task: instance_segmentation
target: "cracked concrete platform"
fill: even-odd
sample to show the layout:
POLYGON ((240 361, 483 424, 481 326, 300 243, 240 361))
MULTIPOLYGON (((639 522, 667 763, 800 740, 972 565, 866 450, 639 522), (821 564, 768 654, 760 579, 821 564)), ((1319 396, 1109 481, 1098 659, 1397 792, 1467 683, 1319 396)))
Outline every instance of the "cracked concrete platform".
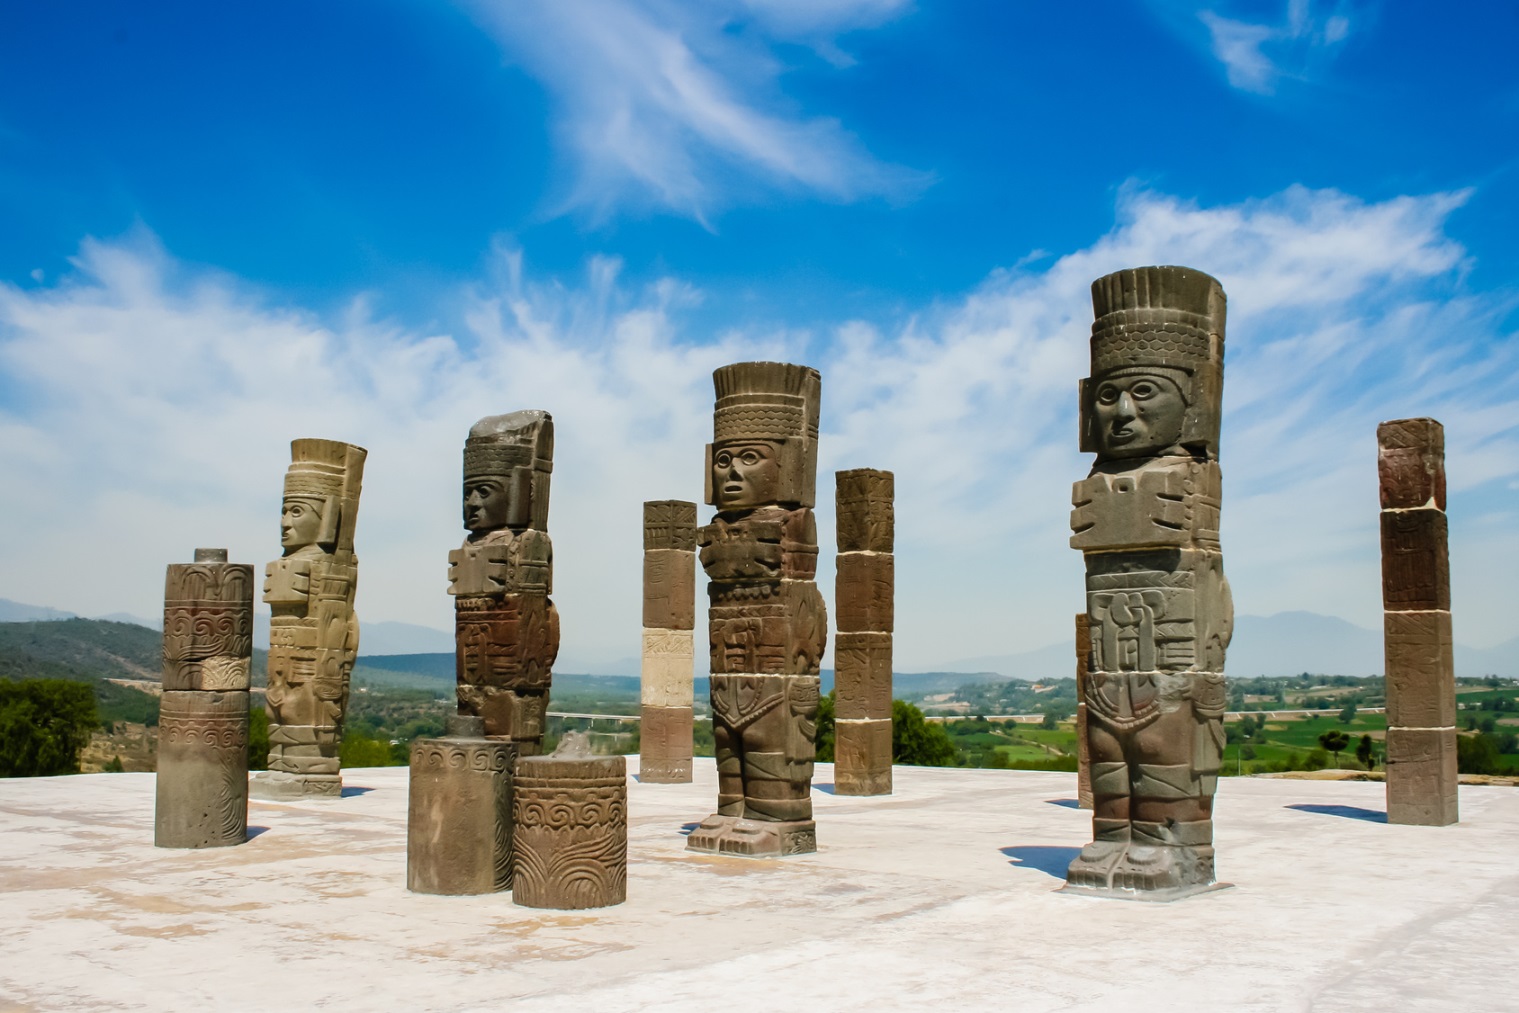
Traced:
POLYGON ((598 912, 548 913, 515 907, 507 894, 449 899, 405 891, 406 769, 345 770, 351 794, 336 802, 251 803, 252 840, 240 847, 194 852, 153 848, 153 774, 106 774, 0 781, 0 1011, 35 1010, 525 1010, 969 1008, 1028 1010, 1256 1010, 1519 1009, 1499 973, 1519 924, 1519 791, 1494 787, 1461 788, 1462 824, 1444 829, 1386 825, 1380 783, 1223 778, 1217 802, 1218 870, 1235 888, 1164 906, 1059 895, 1064 865, 1088 836, 1088 815, 1075 807, 1074 774, 896 767, 896 795, 864 799, 831 796, 831 766, 819 765, 815 795, 820 852, 769 862, 684 854, 682 828, 709 813, 716 795, 713 761, 698 760, 694 785, 631 785, 628 903, 598 912))

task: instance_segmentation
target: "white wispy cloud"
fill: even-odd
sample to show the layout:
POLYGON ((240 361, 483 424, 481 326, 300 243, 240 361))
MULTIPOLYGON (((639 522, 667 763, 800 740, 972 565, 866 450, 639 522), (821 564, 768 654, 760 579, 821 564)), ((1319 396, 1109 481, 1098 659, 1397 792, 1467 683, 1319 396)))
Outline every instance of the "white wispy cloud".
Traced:
POLYGON ((758 193, 793 192, 844 202, 873 197, 907 198, 929 183, 927 174, 880 162, 837 120, 800 111, 779 90, 781 68, 772 51, 776 41, 806 41, 837 63, 848 63, 833 41, 843 32, 876 26, 906 10, 900 0, 830 0, 811 6, 787 0, 722 0, 687 4, 672 0, 462 0, 508 55, 544 84, 555 106, 553 130, 569 173, 559 209, 582 208, 603 216, 620 207, 669 211, 707 221, 715 210, 758 193))
MULTIPOLYGON (((1232 16, 1214 9, 1197 10, 1196 15, 1207 29, 1212 53, 1225 67, 1229 83, 1236 88, 1260 94, 1273 94, 1282 78, 1304 78, 1351 34, 1353 19, 1345 2, 1315 4, 1312 0, 1286 0, 1282 17, 1278 20, 1263 22, 1232 16)), ((1183 6, 1195 9, 1196 4, 1187 1, 1183 6)))
POLYGON ((553 411, 558 433, 551 527, 568 670, 637 654, 642 500, 700 497, 701 446, 710 436, 711 368, 755 357, 811 362, 825 373, 819 509, 824 589, 831 591, 831 470, 874 465, 898 474, 898 664, 906 670, 1061 641, 1082 600, 1080 556, 1066 547, 1070 486, 1091 463, 1076 450, 1075 383, 1086 371, 1090 280, 1122 266, 1181 262, 1218 275, 1230 299, 1223 451, 1225 556, 1241 611, 1262 614, 1301 607, 1375 626, 1380 611, 1374 428, 1382 419, 1429 414, 1446 423, 1450 458, 1453 573, 1458 639, 1483 646, 1511 637, 1504 582, 1518 564, 1519 344, 1503 329, 1514 295, 1465 290, 1466 253, 1444 231, 1463 193, 1366 202, 1342 193, 1294 188, 1267 199, 1211 208, 1140 189, 1124 192, 1110 233, 1043 266, 998 271, 973 292, 892 325, 858 321, 776 333, 735 326, 715 340, 694 342, 683 331, 683 313, 701 294, 677 278, 639 289, 619 281, 616 259, 593 259, 580 282, 537 278, 518 251, 500 250, 490 278, 459 294, 457 334, 422 333, 370 316, 361 298, 335 321, 286 305, 234 278, 181 265, 145 235, 83 244, 70 276, 47 285, 0 287, 0 471, 7 483, 0 515, 0 597, 92 614, 156 610, 164 565, 210 543, 258 564, 276 555, 279 487, 292 437, 346 438, 371 449, 359 528, 361 618, 449 626, 445 555, 459 541, 459 457, 466 428, 479 416, 532 406, 553 411))

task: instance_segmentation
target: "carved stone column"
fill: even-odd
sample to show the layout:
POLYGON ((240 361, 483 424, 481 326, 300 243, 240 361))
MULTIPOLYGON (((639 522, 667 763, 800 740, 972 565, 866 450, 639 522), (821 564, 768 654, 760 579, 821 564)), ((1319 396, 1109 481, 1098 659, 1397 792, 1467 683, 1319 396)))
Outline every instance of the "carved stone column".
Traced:
POLYGON ((718 809, 687 838, 688 850, 760 857, 805 853, 816 849, 810 790, 814 763, 820 663, 827 639, 827 612, 815 583, 817 544, 814 514, 820 374, 800 365, 759 362, 726 366, 715 371, 714 442, 708 446, 707 501, 718 509, 711 523, 699 530, 700 560, 708 576, 711 694, 719 785, 718 809))
POLYGON ((1456 711, 1448 558, 1443 426, 1431 418, 1385 421, 1378 428, 1387 713, 1386 793, 1389 823, 1443 826, 1458 822, 1458 789, 1456 711))
POLYGON ((282 557, 266 565, 263 599, 271 608, 267 703, 270 716, 268 769, 254 776, 250 789, 255 798, 341 797, 340 751, 350 680, 358 648, 359 628, 354 610, 357 576, 354 536, 366 451, 348 443, 318 439, 299 439, 292 441, 292 461, 285 476, 281 523, 282 557))
POLYGON ((842 795, 883 795, 892 793, 892 645, 894 610, 894 477, 891 472, 860 469, 836 473, 837 574, 836 579, 837 638, 835 645, 835 793, 842 795))
POLYGON ((451 895, 482 894, 512 889, 513 777, 516 747, 510 743, 484 737, 484 721, 476 716, 450 715, 445 737, 415 740, 411 748, 407 848, 407 887, 414 892, 451 895))
POLYGON ((482 419, 472 427, 464 448, 463 525, 471 532, 459 549, 449 552, 449 593, 455 596, 456 622, 457 691, 459 713, 483 717, 486 736, 517 744, 519 756, 540 752, 554 661, 559 649, 559 618, 552 601, 552 545, 547 530, 554 422, 546 411, 526 410, 482 419))
POLYGON ((621 756, 593 756, 584 735, 567 734, 553 754, 522 758, 516 773, 513 902, 526 907, 574 910, 616 905, 625 901, 627 876, 627 801, 626 760, 621 756))
POLYGON ((641 738, 640 781, 647 783, 688 783, 692 781, 696 504, 684 501, 652 501, 644 503, 644 584, 641 687, 641 738))
POLYGON ((1089 616, 1083 612, 1075 615, 1076 675, 1076 693, 1077 703, 1075 719, 1078 749, 1078 799, 1081 809, 1093 809, 1089 745, 1087 732, 1088 716, 1086 696, 1091 654, 1090 625, 1089 616))
POLYGON ((193 564, 171 564, 167 570, 164 619, 164 691, 160 703, 156 788, 155 845, 170 848, 199 848, 237 845, 246 841, 248 784, 249 682, 252 641, 252 604, 253 572, 250 564, 228 564, 225 549, 196 549, 193 564))
POLYGON ((1225 296, 1217 280, 1187 267, 1149 267, 1117 272, 1093 283, 1092 376, 1080 384, 1082 449, 1097 454, 1091 474, 1074 486, 1071 546, 1084 551, 1092 665, 1087 685, 1087 729, 1094 811, 1094 839, 1068 867, 1069 890, 1159 900, 1188 896, 1215 883, 1211 811, 1224 740, 1225 658, 1234 616, 1218 539, 1221 481, 1217 459, 1225 327, 1225 296))

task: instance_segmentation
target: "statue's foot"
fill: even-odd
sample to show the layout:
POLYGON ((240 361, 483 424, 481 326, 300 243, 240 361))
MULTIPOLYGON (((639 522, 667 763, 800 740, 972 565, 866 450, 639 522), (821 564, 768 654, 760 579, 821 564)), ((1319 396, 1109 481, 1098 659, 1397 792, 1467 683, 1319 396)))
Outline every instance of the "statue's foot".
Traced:
POLYGON ((720 847, 721 853, 747 857, 771 858, 816 852, 815 821, 764 821, 740 819, 725 834, 720 847))
POLYGON ((714 814, 705 819, 688 836, 686 850, 716 854, 721 851, 721 843, 730 828, 738 821, 738 817, 714 814))
POLYGON ((1114 870, 1111 884, 1114 889, 1143 894, 1166 896, 1181 896, 1206 889, 1214 884, 1214 851, 1211 846, 1151 845, 1132 845, 1114 870))
POLYGON ((1067 882, 1069 886, 1092 889, 1105 889, 1110 888, 1112 871, 1122 860, 1128 845, 1127 840, 1096 840, 1085 846, 1077 857, 1070 863, 1067 873, 1067 882))

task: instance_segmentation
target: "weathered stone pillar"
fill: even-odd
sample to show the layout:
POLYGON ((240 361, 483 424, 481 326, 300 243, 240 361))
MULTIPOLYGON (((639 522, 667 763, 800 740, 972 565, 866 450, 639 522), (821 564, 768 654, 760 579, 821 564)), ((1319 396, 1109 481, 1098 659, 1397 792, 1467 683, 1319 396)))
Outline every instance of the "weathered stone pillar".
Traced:
POLYGON ((621 756, 593 756, 584 735, 567 734, 553 754, 522 758, 516 774, 513 902, 526 907, 574 910, 616 905, 625 901, 627 874, 627 801, 626 760, 621 756))
POLYGON ((692 779, 696 505, 686 501, 652 501, 644 503, 644 581, 641 689, 640 781, 647 783, 689 783, 692 779))
POLYGON ((1224 741, 1225 654, 1232 632, 1233 610, 1218 540, 1221 480, 1217 461, 1225 327, 1225 295, 1217 280, 1187 267, 1149 267, 1117 272, 1093 283, 1092 375, 1080 385, 1082 449, 1097 454, 1091 474, 1074 486, 1071 546, 1084 551, 1092 665, 1087 685, 1087 729, 1094 811, 1094 839, 1068 867, 1068 889, 1162 901, 1208 889, 1215 879, 1211 808, 1224 741))
POLYGON ((1078 750, 1078 799, 1081 809, 1093 809, 1093 800, 1091 781, 1090 756, 1087 732, 1088 718, 1086 695, 1091 653, 1090 626, 1089 616, 1085 613, 1078 613, 1075 618, 1076 672, 1076 693, 1077 703, 1075 719, 1078 750))
POLYGON ((225 549, 196 549, 193 564, 171 564, 167 570, 164 618, 164 691, 160 703, 156 788, 155 845, 170 848, 199 848, 237 845, 247 840, 248 752, 253 571, 250 564, 228 564, 225 549))
POLYGON ((708 446, 707 501, 718 509, 713 521, 698 531, 701 562, 708 576, 711 694, 719 785, 718 810, 687 837, 687 848, 695 851, 761 857, 813 852, 816 846, 810 791, 814 763, 820 663, 828 638, 826 609, 815 583, 817 545, 814 513, 820 374, 806 366, 759 362, 728 365, 715 371, 714 442, 708 446))
POLYGON ((837 566, 835 595, 837 634, 835 645, 835 793, 842 795, 880 795, 892 793, 892 646, 894 611, 894 477, 891 472, 860 469, 836 473, 837 566))
POLYGON ((281 521, 282 557, 266 565, 263 599, 271 608, 267 704, 270 716, 268 770, 255 774, 250 791, 257 798, 341 797, 340 751, 352 670, 358 649, 359 629, 354 609, 357 575, 354 535, 366 450, 346 443, 319 439, 298 439, 291 442, 292 460, 285 477, 281 521))
POLYGON ((1456 712, 1448 559, 1443 426, 1431 418, 1385 421, 1378 428, 1387 714, 1386 791, 1389 823, 1444 826, 1458 822, 1458 786, 1456 712))
POLYGON ((407 887, 414 892, 451 895, 480 894, 512 889, 513 775, 516 747, 511 743, 485 738, 482 718, 460 715, 449 717, 446 737, 415 740, 411 748, 407 847, 407 887))
POLYGON ((559 618, 552 600, 552 546, 547 530, 554 425, 547 411, 527 410, 482 419, 472 427, 464 448, 464 526, 471 532, 459 549, 449 552, 449 593, 455 596, 456 622, 457 690, 459 713, 482 717, 486 736, 516 743, 519 755, 535 755, 541 748, 553 666, 559 647, 559 618))

